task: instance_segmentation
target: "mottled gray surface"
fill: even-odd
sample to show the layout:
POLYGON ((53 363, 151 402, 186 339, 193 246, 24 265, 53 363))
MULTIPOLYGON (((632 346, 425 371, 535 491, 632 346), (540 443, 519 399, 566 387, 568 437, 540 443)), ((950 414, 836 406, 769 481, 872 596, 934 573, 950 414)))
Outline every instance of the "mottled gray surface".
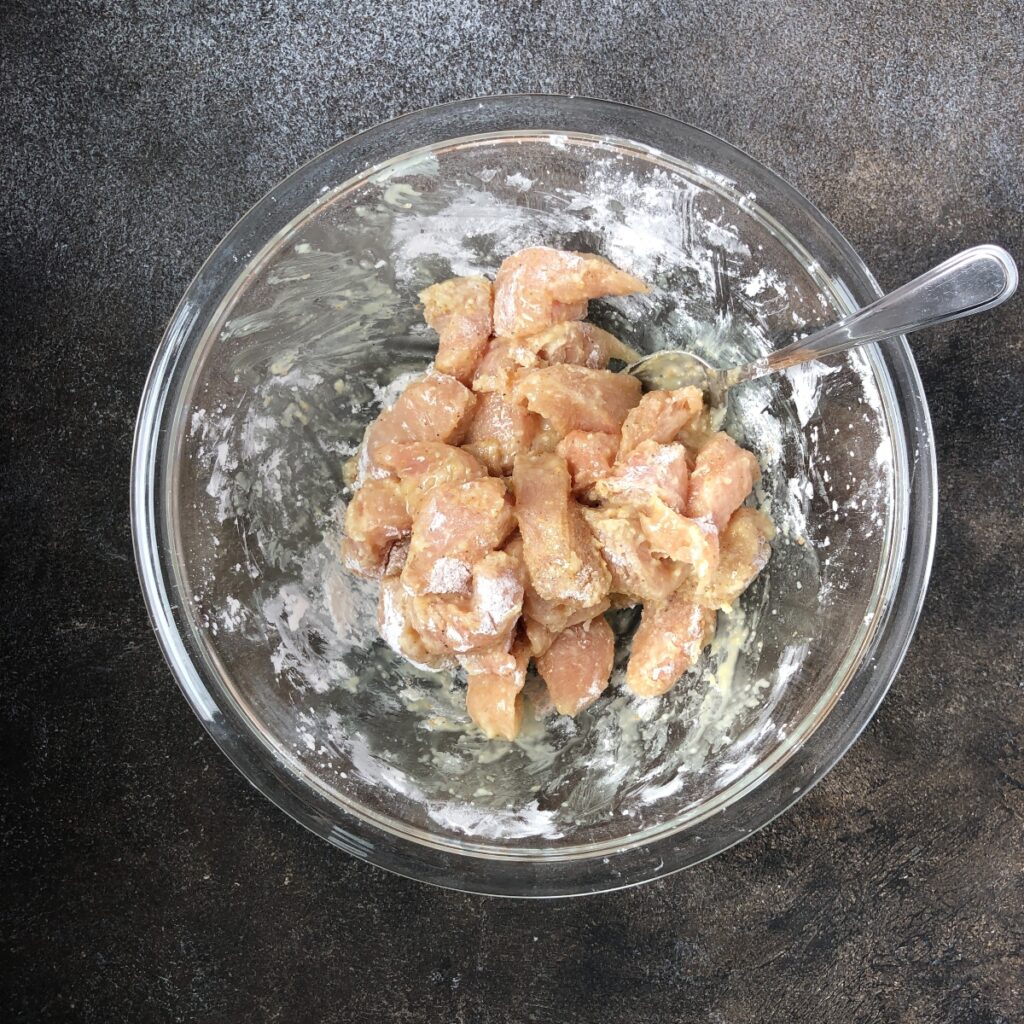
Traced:
POLYGON ((259 797, 210 742, 180 696, 150 634, 133 569, 127 511, 128 459, 136 402, 163 324, 203 257, 243 211, 275 181, 337 139, 394 114, 470 94, 526 90, 588 93, 661 109, 724 136, 781 172, 833 218, 888 287, 972 241, 998 241, 1024 257, 1024 7, 1018 2, 872 2, 587 4, 383 3, 84 3, 7 2, 0 13, 3 263, 0 428, 4 602, 0 648, 5 760, 3 945, 8 953, 1 1006, 6 1020, 160 1021, 707 1022, 1015 1022, 1024 1019, 1024 688, 1024 444, 1024 303, 913 339, 936 421, 942 513, 935 573, 920 631, 886 704, 854 749, 808 799, 750 841, 712 862, 644 889, 581 901, 529 905, 453 895, 391 877, 328 848, 259 797))

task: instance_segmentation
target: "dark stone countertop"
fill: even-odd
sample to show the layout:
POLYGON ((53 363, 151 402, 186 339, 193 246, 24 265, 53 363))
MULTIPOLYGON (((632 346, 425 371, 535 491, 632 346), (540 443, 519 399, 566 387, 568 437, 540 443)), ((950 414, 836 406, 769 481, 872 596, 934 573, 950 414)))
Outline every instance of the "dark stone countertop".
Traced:
POLYGON ((913 338, 936 425, 942 506, 935 570, 920 629, 890 696, 855 748, 808 798, 746 843, 693 870, 633 891, 576 901, 510 902, 452 894, 390 876, 327 847, 260 797, 214 747, 181 697, 151 635, 135 575, 128 519, 128 460, 137 401, 164 323, 206 253, 268 186, 339 138, 402 111, 473 94, 518 91, 581 92, 656 108, 722 135, 783 174, 830 216, 890 288, 968 243, 995 240, 1024 258, 1024 8, 1016 0, 763 3, 363 3, 353 6, 280 0, 33 3, 9 0, 0 12, 3 260, 0 490, 4 589, 0 661, 5 769, 2 1011, 5 1020, 158 1021, 703 1022, 1016 1022, 1024 1019, 1024 527, 1024 296, 991 314, 913 338))

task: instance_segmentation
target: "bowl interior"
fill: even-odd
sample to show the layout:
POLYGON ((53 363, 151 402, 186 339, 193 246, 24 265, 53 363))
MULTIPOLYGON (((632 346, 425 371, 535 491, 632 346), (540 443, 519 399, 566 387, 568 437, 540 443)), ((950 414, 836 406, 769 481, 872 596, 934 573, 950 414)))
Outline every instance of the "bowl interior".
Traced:
MULTIPOLYGON (((761 460, 763 498, 779 529, 770 565, 732 614, 720 616, 719 635, 700 667, 663 699, 639 702, 616 685, 576 721, 528 711, 522 738, 514 744, 484 741, 469 725, 458 680, 413 670, 376 638, 374 586, 347 577, 336 562, 337 514, 347 496, 341 471, 367 424, 409 376, 426 368, 436 341, 417 308, 416 291, 450 274, 493 272, 503 257, 527 244, 597 251, 652 284, 651 295, 592 303, 592 318, 643 351, 682 344, 720 365, 751 358, 849 310, 849 296, 773 218, 757 195, 706 168, 624 140, 581 134, 505 132, 431 145, 325 191, 243 267, 187 363, 167 435, 167 515, 173 586, 204 668, 272 758, 332 808, 418 842, 489 857, 588 857, 693 826, 758 784, 807 738, 837 701, 869 648, 899 567, 906 498, 897 462, 903 444, 886 368, 871 350, 831 359, 735 391, 726 427, 761 460)), ((617 614, 622 665, 637 616, 617 614)))

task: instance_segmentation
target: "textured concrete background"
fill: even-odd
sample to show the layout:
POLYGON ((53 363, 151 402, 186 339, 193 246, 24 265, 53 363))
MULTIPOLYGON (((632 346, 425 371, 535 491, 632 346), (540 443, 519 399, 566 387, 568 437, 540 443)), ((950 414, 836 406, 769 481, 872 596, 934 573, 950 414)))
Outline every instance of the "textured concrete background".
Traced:
POLYGON ((298 164, 347 134, 405 110, 472 94, 527 90, 587 93, 653 107, 723 135, 782 173, 833 218, 888 287, 970 242, 999 241, 1024 258, 1024 8, 1018 0, 847 3, 840 0, 740 4, 418 3, 107 3, 6 1, 0 14, 2 260, 0 398, 3 611, 0 653, 5 762, 2 1010, 6 1020, 158 1021, 663 1022, 1018 1022, 1024 1018, 1024 633, 1024 444, 1024 303, 913 339, 938 431, 942 515, 934 579, 917 639, 889 698, 854 750, 810 797, 756 837, 713 862, 644 889, 581 901, 529 905, 448 894, 389 876, 330 849, 260 798, 209 741, 176 689, 150 632, 133 570, 127 511, 128 457, 136 403, 164 322, 206 253, 255 199, 298 164))

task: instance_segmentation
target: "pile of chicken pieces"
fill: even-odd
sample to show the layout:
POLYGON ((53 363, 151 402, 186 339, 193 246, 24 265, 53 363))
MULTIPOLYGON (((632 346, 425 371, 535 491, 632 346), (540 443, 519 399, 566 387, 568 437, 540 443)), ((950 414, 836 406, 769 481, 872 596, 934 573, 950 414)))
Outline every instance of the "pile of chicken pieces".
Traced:
POLYGON ((600 697, 612 673, 615 640, 604 613, 610 608, 644 605, 626 669, 626 686, 644 698, 665 693, 693 665, 713 636, 717 610, 731 605, 768 561, 773 528, 765 514, 743 505, 760 475, 757 460, 725 433, 711 431, 701 392, 694 388, 643 393, 637 378, 605 369, 612 357, 629 363, 638 355, 610 334, 585 321, 589 299, 647 292, 645 284, 598 256, 534 246, 504 260, 494 280, 465 276, 435 284, 420 294, 427 322, 440 336, 436 363, 368 427, 359 459, 358 487, 345 512, 341 557, 348 571, 380 581, 378 619, 381 635, 391 647, 417 666, 438 670, 461 666, 467 675, 467 713, 488 737, 515 738, 522 718, 522 692, 531 658, 559 714, 576 715, 600 697))

